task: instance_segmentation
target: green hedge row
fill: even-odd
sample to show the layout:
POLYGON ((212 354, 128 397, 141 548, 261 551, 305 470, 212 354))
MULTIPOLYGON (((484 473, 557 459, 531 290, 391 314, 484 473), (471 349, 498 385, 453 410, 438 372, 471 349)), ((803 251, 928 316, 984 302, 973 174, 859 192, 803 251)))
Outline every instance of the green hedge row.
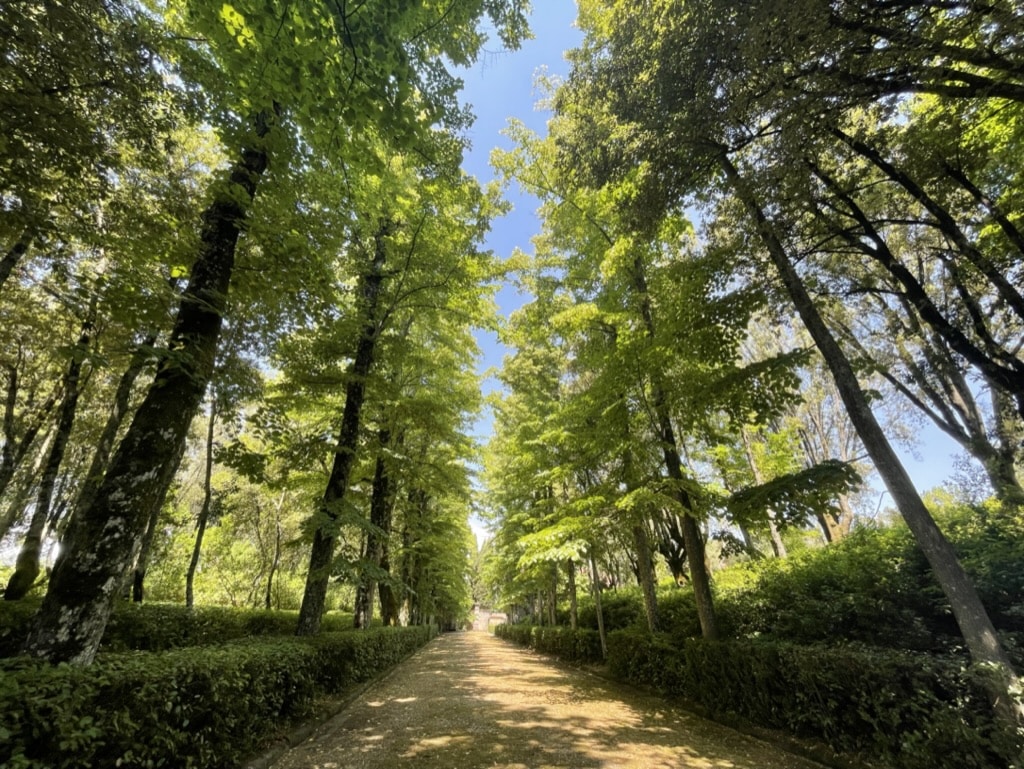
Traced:
MULTIPOLYGON (((609 633, 608 668, 615 678, 699 703, 716 716, 740 717, 747 722, 823 742, 837 752, 876 760, 897 769, 988 769, 1012 765, 1017 749, 1015 737, 994 724, 980 673, 960 663, 921 654, 879 649, 813 646, 754 640, 709 642, 701 639, 677 640, 666 634, 653 635, 636 629, 609 633)), ((594 631, 509 625, 495 631, 504 639, 573 660, 581 659, 578 638, 594 631)))
POLYGON ((183 649, 159 653, 107 654, 88 667, 52 666, 19 657, 0 664, 0 766, 10 769, 85 769, 93 767, 149 768, 154 767, 232 767, 261 747, 263 739, 284 721, 308 715, 315 696, 339 692, 388 669, 432 638, 433 628, 413 627, 326 634, 313 638, 252 639, 200 651, 183 649))
POLYGON ((496 636, 536 650, 540 652, 556 655, 562 659, 574 662, 602 662, 603 658, 598 631, 584 629, 572 630, 568 628, 553 626, 535 626, 512 624, 502 624, 495 627, 496 636))
MULTIPOLYGON (((178 604, 118 602, 106 628, 101 647, 101 651, 159 651, 190 646, 211 645, 245 637, 294 634, 299 614, 294 611, 239 609, 228 607, 197 607, 190 610, 178 604)), ((38 606, 39 602, 0 602, 0 657, 11 657, 17 654, 27 631, 28 623, 38 606)), ((322 632, 335 632, 352 629, 353 615, 332 613, 323 616, 322 632)))

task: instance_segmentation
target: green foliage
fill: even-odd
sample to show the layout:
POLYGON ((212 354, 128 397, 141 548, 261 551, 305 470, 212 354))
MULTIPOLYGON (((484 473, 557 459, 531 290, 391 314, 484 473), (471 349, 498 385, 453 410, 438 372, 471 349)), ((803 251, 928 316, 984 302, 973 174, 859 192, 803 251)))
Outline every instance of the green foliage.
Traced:
POLYGON ((599 634, 595 631, 586 629, 573 630, 564 627, 540 626, 504 623, 495 627, 495 636, 538 651, 555 655, 564 660, 584 663, 599 662, 603 660, 599 634))
POLYGON ((718 715, 738 715, 756 724, 823 741, 836 751, 863 755, 901 769, 1005 766, 1015 750, 1013 737, 994 725, 979 671, 954 662, 903 652, 798 645, 761 641, 710 642, 692 638, 680 646, 664 635, 652 636, 639 631, 617 631, 609 634, 609 668, 615 677, 697 702, 718 715))
POLYGON ((340 692, 393 666, 433 636, 429 626, 326 634, 313 639, 252 640, 195 653, 186 649, 155 654, 133 653, 103 656, 90 667, 51 666, 25 659, 8 661, 0 671, 0 722, 4 731, 0 744, 0 765, 14 769, 67 769, 104 766, 165 767, 233 767, 259 747, 260 737, 283 721, 308 715, 315 696, 340 692))
MULTIPOLYGON (((295 611, 243 610, 226 607, 197 607, 191 610, 181 605, 145 603, 118 603, 104 634, 100 650, 108 652, 139 651, 164 651, 183 647, 215 645, 242 638, 258 636, 291 635, 295 632, 298 615, 295 611)), ((0 657, 12 657, 18 654, 28 623, 38 606, 38 602, 0 602, 0 657)), ((352 628, 352 615, 342 613, 328 613, 323 618, 322 627, 325 632, 338 632, 352 628)))
MULTIPOLYGON (((782 559, 767 559, 737 564, 716 576, 716 603, 724 634, 747 638, 766 637, 800 644, 856 642, 897 649, 946 652, 957 651, 961 642, 948 604, 906 528, 902 524, 880 529, 860 528, 842 541, 824 548, 807 548, 782 559)), ((1020 563, 1024 562, 1023 539, 1018 534, 1015 520, 971 506, 952 503, 934 510, 955 545, 998 629, 1016 634, 1022 627, 1020 563)), ((659 590, 658 603, 663 629, 677 640, 700 635, 691 594, 673 587, 659 590)), ((606 592, 602 598, 606 626, 609 630, 639 627, 643 624, 642 600, 638 588, 630 587, 606 592)), ((592 598, 587 596, 580 599, 579 620, 582 627, 597 628, 592 598)))

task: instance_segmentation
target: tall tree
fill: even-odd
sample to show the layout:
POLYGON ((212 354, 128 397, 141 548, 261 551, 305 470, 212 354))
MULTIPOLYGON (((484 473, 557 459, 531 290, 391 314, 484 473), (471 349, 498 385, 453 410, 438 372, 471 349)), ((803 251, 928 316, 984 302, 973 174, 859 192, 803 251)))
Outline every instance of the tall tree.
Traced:
POLYGON ((454 100, 458 83, 440 62, 467 63, 475 57, 484 39, 477 31, 480 16, 488 14, 506 43, 515 43, 526 30, 520 3, 475 1, 452 7, 391 3, 365 4, 351 8, 320 2, 304 5, 300 14, 289 4, 238 3, 217 9, 205 2, 169 7, 167 20, 176 49, 168 45, 159 51, 187 82, 202 85, 231 164, 212 189, 188 283, 179 307, 166 358, 115 455, 91 506, 77 512, 67 551, 51 580, 49 592, 26 640, 25 651, 55 661, 89 662, 95 654, 120 578, 139 550, 148 510, 164 497, 183 449, 188 425, 196 412, 212 370, 226 295, 232 279, 237 241, 259 181, 275 154, 279 178, 285 178, 298 142, 353 163, 372 161, 367 139, 377 136, 430 153, 440 153, 435 124, 463 124, 466 117, 454 100), (335 105, 341 104, 345 146, 339 149, 335 105))
MULTIPOLYGON (((619 139, 615 160, 589 164, 584 173, 597 183, 629 174, 637 178, 647 210, 674 209, 690 196, 720 191, 739 200, 780 280, 831 371, 851 419, 950 602, 973 658, 996 671, 993 695, 997 710, 1019 721, 1024 716, 1013 698, 1017 678, 971 583, 914 488, 879 425, 845 353, 808 290, 808 278, 797 269, 802 219, 790 217, 783 200, 774 195, 780 177, 759 173, 774 168, 773 160, 818 137, 805 131, 811 123, 913 195, 905 184, 884 168, 887 161, 859 140, 852 125, 864 100, 894 93, 929 92, 956 97, 970 95, 963 84, 974 79, 969 59, 980 56, 992 69, 979 75, 997 92, 1015 93, 1011 77, 1000 77, 1002 37, 991 55, 979 46, 943 46, 932 32, 966 25, 989 37, 985 11, 964 7, 962 15, 928 8, 919 17, 909 4, 893 5, 885 40, 918 41, 920 48, 897 46, 893 68, 901 75, 894 80, 878 69, 861 78, 851 67, 875 58, 858 56, 846 45, 841 13, 821 8, 823 13, 795 19, 777 3, 696 3, 667 0, 639 8, 616 2, 588 4, 584 14, 590 34, 559 107, 599 115, 582 132, 613 132, 619 139), (787 27, 781 22, 812 25, 814 34, 793 34, 781 57, 767 43, 787 27), (854 87, 837 87, 832 76, 854 72, 854 87), (940 58, 950 55, 950 66, 931 67, 931 52, 937 44, 940 58), (838 63, 821 68, 823 46, 838 63)), ((918 311, 937 332, 942 330, 957 350, 987 372, 995 365, 1007 390, 1013 394, 1019 365, 995 349, 991 356, 952 324, 921 289, 915 276, 892 257, 892 250, 868 218, 856 216, 868 255, 897 279, 918 311)), ((1019 20, 1004 16, 993 28, 1001 35, 1019 20)), ((566 161, 579 160, 583 145, 577 142, 566 153, 566 161)), ((860 4, 842 4, 852 10, 864 10, 860 4)), ((849 199, 835 198, 836 204, 849 205, 849 199)))

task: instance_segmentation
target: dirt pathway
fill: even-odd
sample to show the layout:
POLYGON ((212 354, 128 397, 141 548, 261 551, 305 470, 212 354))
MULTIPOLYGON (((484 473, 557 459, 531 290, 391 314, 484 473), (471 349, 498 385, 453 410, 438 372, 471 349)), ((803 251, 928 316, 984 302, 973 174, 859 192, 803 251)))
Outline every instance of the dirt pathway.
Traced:
POLYGON ((280 769, 542 769, 817 769, 821 766, 720 725, 671 708, 664 701, 585 673, 564 667, 484 633, 445 634, 411 657, 322 727, 308 740, 283 754, 270 767, 280 769))

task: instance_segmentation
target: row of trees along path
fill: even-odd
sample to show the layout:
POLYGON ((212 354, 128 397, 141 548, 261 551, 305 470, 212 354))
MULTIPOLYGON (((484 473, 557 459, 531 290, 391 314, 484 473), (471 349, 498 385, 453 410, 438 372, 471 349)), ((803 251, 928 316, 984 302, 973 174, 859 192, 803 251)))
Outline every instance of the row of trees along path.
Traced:
POLYGON ((665 701, 589 674, 557 664, 479 631, 442 635, 371 688, 305 742, 280 756, 270 769, 301 769, 337 767, 368 769, 408 765, 423 769, 494 767, 503 769, 601 767, 631 768, 732 767, 736 769, 811 769, 819 765, 722 726, 670 707, 665 701))

